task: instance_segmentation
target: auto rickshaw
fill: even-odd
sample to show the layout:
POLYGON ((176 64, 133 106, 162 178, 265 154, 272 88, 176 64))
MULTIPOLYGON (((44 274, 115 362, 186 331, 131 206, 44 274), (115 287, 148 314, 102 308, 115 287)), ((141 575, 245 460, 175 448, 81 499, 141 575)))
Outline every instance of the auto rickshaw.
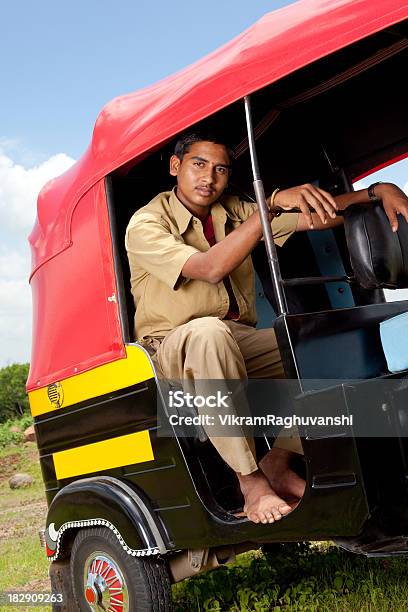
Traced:
MULTIPOLYGON (((390 372, 380 339, 379 323, 408 311, 408 301, 385 302, 383 289, 408 286, 407 225, 401 221, 398 234, 392 234, 380 204, 348 210, 345 228, 296 234, 281 248, 275 247, 268 224, 264 223, 264 241, 252 253, 256 271, 258 325, 275 327, 287 377, 298 385, 294 400, 302 414, 317 414, 323 405, 333 414, 352 413, 376 425, 375 436, 350 425, 330 433, 318 428, 300 428, 304 453, 305 496, 293 512, 274 524, 254 524, 234 511, 241 504, 231 470, 221 461, 210 443, 197 436, 159 435, 165 409, 151 356, 135 339, 133 329, 134 310, 123 236, 130 216, 159 192, 171 188, 167 161, 176 135, 202 121, 224 127, 235 153, 231 190, 254 200, 265 213, 264 191, 313 181, 334 194, 353 190, 353 181, 408 155, 407 92, 405 82, 408 48, 408 6, 404 0, 330 0, 323 2, 303 0, 267 15, 234 40, 197 63, 151 87, 112 100, 98 116, 89 149, 67 173, 47 183, 38 198, 38 218, 31 235, 34 318, 32 359, 27 387, 33 415, 48 506, 43 542, 49 559, 53 593, 62 593, 65 601, 54 608, 69 610, 167 610, 171 607, 170 584, 232 560, 238 552, 276 542, 335 539, 348 550, 369 555, 388 555, 407 552, 408 521, 407 486, 408 472, 406 371, 390 372)), ((265 434, 259 441, 266 451, 272 442, 265 434)))

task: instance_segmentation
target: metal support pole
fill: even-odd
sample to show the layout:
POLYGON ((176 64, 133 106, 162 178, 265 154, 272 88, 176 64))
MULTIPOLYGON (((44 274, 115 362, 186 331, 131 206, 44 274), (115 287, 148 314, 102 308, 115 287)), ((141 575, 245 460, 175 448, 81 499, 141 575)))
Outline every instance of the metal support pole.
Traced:
POLYGON ((287 306, 285 297, 282 286, 282 281, 278 259, 270 222, 268 207, 266 201, 263 184, 260 176, 258 162, 256 153, 251 111, 250 96, 245 96, 244 100, 250 156, 254 181, 253 183, 256 200, 259 210, 264 239, 273 286, 279 312, 277 314, 287 314, 287 306))

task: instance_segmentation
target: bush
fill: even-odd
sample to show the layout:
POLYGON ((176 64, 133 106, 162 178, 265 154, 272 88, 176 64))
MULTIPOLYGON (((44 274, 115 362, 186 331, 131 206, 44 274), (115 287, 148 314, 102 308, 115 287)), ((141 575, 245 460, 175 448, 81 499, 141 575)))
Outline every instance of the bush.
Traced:
POLYGON ((25 390, 25 386, 28 375, 29 367, 29 363, 24 364, 14 364, 0 369, 0 423, 5 421, 11 419, 21 416, 29 411, 29 404, 27 395, 25 390))
POLYGON ((17 419, 12 419, 0 424, 0 449, 8 446, 13 444, 16 445, 21 444, 23 440, 23 435, 26 428, 30 426, 33 422, 31 415, 27 414, 17 419), (17 427, 19 431, 13 431, 17 429, 17 427))

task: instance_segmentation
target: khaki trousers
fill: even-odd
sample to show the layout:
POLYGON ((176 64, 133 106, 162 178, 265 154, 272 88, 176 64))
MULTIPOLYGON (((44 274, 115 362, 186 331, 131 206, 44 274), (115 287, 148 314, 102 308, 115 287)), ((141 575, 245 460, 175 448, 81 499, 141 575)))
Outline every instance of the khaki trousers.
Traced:
MULTIPOLYGON (((270 328, 264 329, 256 329, 238 322, 219 319, 215 317, 203 317, 191 321, 174 329, 166 336, 158 347, 154 359, 165 378, 181 381, 185 391, 206 396, 210 392, 206 382, 217 380, 217 387, 221 391, 227 391, 227 380, 244 380, 248 378, 284 378, 284 372, 274 330, 270 328)), ((213 427, 204 427, 208 437, 226 463, 235 471, 244 475, 254 472, 257 468, 254 440, 249 436, 245 436, 243 429, 237 426, 232 430, 228 427, 228 435, 224 436, 218 427, 216 437, 212 433, 213 427)), ((278 437, 273 446, 303 453, 300 440, 296 432, 292 432, 291 436, 278 437)), ((221 409, 231 414, 250 414, 243 391, 239 398, 235 393, 229 409, 221 409)), ((211 408, 200 409, 199 414, 211 414, 211 408)), ((216 411, 220 413, 220 408, 212 409, 212 414, 216 411)))

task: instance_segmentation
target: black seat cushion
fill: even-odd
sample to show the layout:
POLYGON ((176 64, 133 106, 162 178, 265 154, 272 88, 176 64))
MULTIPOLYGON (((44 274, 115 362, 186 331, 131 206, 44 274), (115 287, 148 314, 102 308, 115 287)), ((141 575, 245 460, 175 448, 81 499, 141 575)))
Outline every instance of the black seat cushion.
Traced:
POLYGON ((408 224, 402 216, 398 214, 398 231, 394 233, 391 228, 389 221, 380 202, 367 206, 352 205, 344 211, 344 223, 346 238, 352 266, 356 280, 366 289, 385 288, 408 288, 408 224))

